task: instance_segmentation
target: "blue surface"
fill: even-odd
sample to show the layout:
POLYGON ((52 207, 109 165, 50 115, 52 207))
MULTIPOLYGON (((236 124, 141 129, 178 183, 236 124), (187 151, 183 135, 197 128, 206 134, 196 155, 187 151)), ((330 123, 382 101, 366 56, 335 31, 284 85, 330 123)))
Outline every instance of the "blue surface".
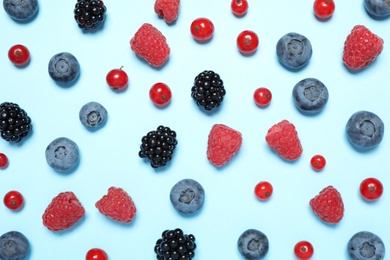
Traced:
POLYGON ((375 20, 368 15, 361 1, 337 1, 334 16, 326 22, 314 18, 311 1, 250 1, 247 15, 239 19, 232 14, 229 1, 182 1, 178 21, 169 26, 153 12, 154 0, 120 2, 106 1, 107 17, 103 29, 93 34, 83 33, 78 29, 72 14, 75 1, 41 1, 37 17, 29 23, 20 24, 10 19, 3 9, 0 16, 1 84, 0 101, 16 102, 27 111, 33 122, 33 133, 22 145, 12 145, 0 139, 0 151, 9 157, 9 167, 0 171, 0 195, 15 189, 25 195, 25 206, 20 212, 11 212, 4 205, 0 206, 0 234, 15 229, 25 234, 32 244, 31 259, 83 259, 90 248, 99 247, 105 249, 111 259, 155 259, 153 248, 162 231, 179 227, 186 233, 193 233, 197 240, 196 259, 242 259, 237 249, 237 239, 248 227, 257 229, 269 236, 270 248, 266 259, 294 259, 293 247, 300 240, 309 240, 315 248, 313 259, 348 259, 346 245, 351 236, 361 230, 371 231, 382 238, 386 246, 390 248, 390 234, 387 229, 390 204, 387 188, 390 184, 387 163, 390 145, 386 130, 383 141, 377 148, 364 153, 355 150, 345 137, 345 123, 355 111, 366 110, 376 113, 387 125, 390 121, 388 75, 390 55, 386 45, 390 40, 389 19, 375 20), (378 59, 366 69, 357 73, 350 73, 342 63, 343 42, 354 25, 362 24, 384 39, 385 47, 378 59), (65 232, 53 233, 42 225, 41 216, 53 197, 63 191, 73 191, 85 207, 86 215, 75 227, 65 232), (141 137, 161 124, 168 126, 177 132, 178 146, 170 165, 159 171, 153 170, 138 154, 141 137), (154 69, 135 56, 129 45, 130 38, 145 21, 151 23, 164 34, 171 49, 169 61, 160 69, 154 69), (225 167, 218 169, 208 162, 206 154, 208 132, 215 123, 222 123, 242 132, 243 144, 238 154, 225 167), (194 76, 206 69, 214 70, 223 78, 227 94, 221 109, 209 116, 197 108, 190 95, 194 76), (293 31, 305 35, 313 45, 313 56, 307 67, 297 72, 286 71, 277 60, 275 46, 280 36, 293 31), (270 126, 286 118, 296 126, 303 148, 303 154, 297 162, 287 163, 268 148, 264 137, 270 126), (110 186, 123 187, 134 200, 139 212, 131 225, 118 224, 100 214, 94 205, 107 191, 110 186), (314 116, 303 115, 294 106, 291 94, 295 84, 306 77, 316 77, 329 89, 329 101, 321 113, 314 116), (196 179, 206 191, 205 204, 199 213, 191 217, 183 217, 170 205, 169 192, 175 183, 184 178, 196 179), (81 156, 77 169, 69 174, 59 174, 48 166, 45 159, 45 149, 52 140, 63 135, 79 144, 81 156), (327 185, 332 185, 340 191, 345 205, 345 216, 339 224, 332 226, 322 223, 311 211, 308 201, 327 185), (47 66, 52 55, 66 50, 76 56, 80 63, 81 71, 77 84, 67 88, 56 85, 48 75, 47 66), (94 132, 89 131, 79 122, 78 113, 83 104, 91 101, 100 102, 108 110, 108 120, 104 127, 94 132), (189 28, 192 21, 199 17, 206 17, 214 21, 215 33, 211 41, 201 45, 192 39, 189 28), (359 195, 359 182, 368 177, 376 177, 382 181, 385 191, 380 200, 368 204, 359 195), (162 110, 154 106, 148 96, 149 88, 159 80, 169 85, 173 94, 171 104, 162 110), (259 48, 254 55, 247 57, 240 54, 236 45, 236 36, 245 29, 256 31, 260 40, 259 48), (109 70, 121 67, 129 74, 130 84, 126 92, 116 93, 106 85, 105 76, 109 70), (33 57, 26 68, 16 68, 7 58, 8 49, 17 42, 27 46, 33 57), (264 179, 274 185, 274 194, 268 202, 257 201, 253 192, 255 185, 264 179), (257 87, 267 87, 272 91, 273 99, 268 107, 261 109, 254 104, 253 93, 257 87), (328 163, 322 172, 314 172, 310 166, 310 158, 316 154, 324 155, 328 163))

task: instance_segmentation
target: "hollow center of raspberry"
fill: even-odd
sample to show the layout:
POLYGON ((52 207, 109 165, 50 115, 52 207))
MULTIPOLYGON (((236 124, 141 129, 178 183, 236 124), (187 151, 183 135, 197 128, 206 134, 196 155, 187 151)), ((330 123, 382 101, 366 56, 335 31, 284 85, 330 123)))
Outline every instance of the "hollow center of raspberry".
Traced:
POLYGON ((188 188, 184 190, 183 190, 180 195, 179 200, 181 202, 186 204, 190 204, 195 198, 195 194, 194 190, 193 190, 189 188, 188 188))
POLYGON ((375 126, 371 121, 367 120, 364 120, 360 125, 360 129, 363 134, 369 137, 371 137, 375 134, 376 128, 375 130, 375 126))
POLYGON ((247 247, 248 250, 251 251, 258 251, 261 245, 261 241, 257 239, 251 239, 248 244, 247 247))
POLYGON ((66 147, 64 146, 59 146, 54 152, 56 160, 57 159, 61 159, 67 156, 67 152, 68 154, 66 147))
POLYGON ((321 93, 316 86, 311 85, 311 86, 306 87, 304 90, 304 94, 305 98, 312 102, 316 101, 319 97, 320 97, 321 93))
POLYGON ((291 39, 287 44, 287 48, 288 52, 292 55, 296 55, 297 56, 302 54, 304 50, 304 43, 303 45, 302 41, 295 39, 291 39))
POLYGON ((62 74, 66 74, 68 71, 70 67, 70 66, 67 60, 63 59, 59 59, 56 63, 55 65, 55 69, 58 73, 62 74))
POLYGON ((101 123, 101 117, 100 113, 99 113, 96 111, 91 111, 87 116, 87 120, 88 124, 92 126, 97 125, 100 121, 101 123))
POLYGON ((375 250, 376 250, 375 246, 368 242, 364 242, 359 250, 361 256, 368 259, 374 256, 375 256, 375 250))

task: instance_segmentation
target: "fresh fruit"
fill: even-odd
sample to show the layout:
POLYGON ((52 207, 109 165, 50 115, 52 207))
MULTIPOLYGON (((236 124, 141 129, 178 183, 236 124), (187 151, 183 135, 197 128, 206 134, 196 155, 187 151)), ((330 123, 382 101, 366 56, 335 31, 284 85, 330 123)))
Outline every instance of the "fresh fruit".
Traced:
POLYGON ((31 132, 32 128, 31 119, 27 114, 18 104, 9 102, 5 102, 0 104, 0 129, 1 137, 5 140, 13 143, 17 143, 23 140, 31 132))
POLYGON ((269 147, 276 151, 278 155, 287 160, 293 161, 298 159, 301 155, 303 151, 301 143, 299 139, 298 134, 294 125, 287 120, 283 120, 278 123, 274 125, 269 129, 265 138, 267 143, 269 147))
POLYGON ((12 210, 20 210, 24 204, 24 199, 23 195, 20 192, 13 190, 6 193, 3 199, 4 205, 8 208, 12 210))
POLYGON ((108 260, 108 256, 106 252, 102 249, 98 248, 92 248, 87 252, 85 260, 108 260))
POLYGON ((156 14, 158 14, 159 17, 163 18, 166 23, 173 23, 177 18, 179 13, 180 5, 180 0, 156 0, 154 6, 154 10, 156 14))
POLYGON ((273 192, 273 187, 271 183, 267 181, 261 181, 255 186, 254 191, 256 197, 260 200, 268 200, 271 196, 273 192))
POLYGON ((84 208, 74 193, 70 191, 65 191, 67 192, 62 192, 53 198, 51 202, 45 210, 42 216, 43 224, 45 226, 50 230, 55 232, 64 230, 69 228, 76 224, 84 216, 85 212, 84 208))
POLYGON ((257 49, 259 44, 259 40, 257 34, 254 32, 250 30, 244 30, 238 35, 237 40, 237 44, 238 48, 241 53, 246 55, 253 54, 257 49))
POLYGON ((165 83, 159 82, 152 86, 149 92, 149 96, 152 102, 157 106, 161 107, 166 105, 170 102, 172 95, 170 88, 165 83))
POLYGON ((335 10, 335 4, 333 0, 315 0, 313 6, 313 8, 315 16, 321 19, 326 19, 330 18, 333 14, 335 10))
POLYGON ((363 198, 368 201, 373 201, 378 199, 382 196, 383 192, 383 184, 378 179, 371 177, 372 178, 367 178, 362 181, 360 185, 360 193, 363 198))
POLYGON ((165 36, 155 27, 148 23, 144 23, 138 30, 130 41, 130 45, 135 54, 144 59, 153 67, 160 67, 167 62, 170 54, 170 49, 167 43, 165 36))
POLYGON ((386 0, 364 0, 364 6, 368 13, 375 17, 379 17, 381 18, 388 17, 390 14, 390 2, 386 0))
POLYGON ((222 80, 219 74, 213 71, 209 70, 205 70, 196 76, 194 80, 194 83, 191 89, 191 96, 198 106, 203 108, 207 111, 210 111, 220 106, 221 105, 225 95, 226 95, 226 91, 222 80))
POLYGON ((356 147, 361 149, 365 149, 372 148, 380 144, 383 138, 384 134, 384 124, 380 117, 373 113, 368 111, 358 111, 351 116, 347 122, 346 127, 346 132, 348 140, 356 147))
POLYGON ((156 256, 158 260, 185 259, 189 260, 194 258, 195 254, 196 245, 195 240, 195 236, 191 234, 184 234, 181 228, 177 228, 173 230, 166 230, 162 233, 162 237, 157 240, 154 249, 156 256))
POLYGON ((34 17, 38 10, 38 1, 36 0, 22 0, 24 1, 19 0, 15 1, 16 0, 3 0, 3 5, 4 9, 9 16, 13 19, 17 21, 24 22, 28 22, 34 17))
POLYGON ((318 171, 321 170, 325 167, 326 163, 326 159, 321 155, 314 155, 311 159, 310 163, 313 169, 318 171))
POLYGON ((354 70, 358 70, 366 68, 369 65, 380 55, 383 49, 384 41, 382 38, 373 33, 366 27, 362 25, 357 25, 353 27, 350 33, 345 40, 342 59, 344 63, 349 69, 354 70))
POLYGON ((0 153, 0 169, 3 169, 7 167, 9 163, 8 157, 3 153, 0 153))
POLYGON ((286 68, 294 71, 302 69, 306 65, 307 65, 310 60, 312 56, 312 47, 311 43, 308 38, 298 33, 290 32, 281 37, 278 41, 276 47, 276 52, 279 62, 286 68))
POLYGON ((143 136, 141 140, 141 144, 139 153, 139 157, 148 159, 153 169, 165 166, 172 159, 174 151, 178 143, 176 136, 176 132, 167 127, 161 125, 155 130, 151 131, 147 133, 147 135, 143 136))
POLYGON ((311 243, 307 241, 299 241, 294 247, 294 253, 296 257, 300 260, 312 259, 311 258, 314 253, 314 249, 311 243))
POLYGON ((269 242, 267 236, 262 232, 258 230, 254 229, 248 229, 241 234, 239 238, 237 243, 238 249, 240 253, 245 259, 249 259, 256 260, 264 258, 268 252, 269 248, 269 242))
POLYGON ((271 101, 272 97, 272 94, 270 90, 266 88, 262 87, 255 89, 255 91, 253 97, 256 104, 257 105, 260 107, 264 107, 268 105, 271 101))
POLYGON ((0 259, 3 260, 21 260, 28 259, 30 251, 31 246, 29 241, 25 236, 25 235, 20 232, 16 231, 9 231, 0 236, 0 259))
POLYGON ((96 129, 101 126, 103 126, 107 119, 107 111, 100 103, 92 101, 87 103, 83 105, 79 112, 79 117, 81 124, 90 129, 96 129))
POLYGON ((220 167, 224 165, 231 160, 241 147, 242 143, 242 136, 240 132, 223 124, 214 124, 211 129, 208 136, 207 153, 207 157, 210 162, 216 167, 220 167))
POLYGON ((190 29, 192 35, 195 40, 200 41, 206 41, 211 39, 214 33, 214 25, 210 19, 201 17, 203 18, 198 18, 194 20, 191 24, 190 29))
POLYGON ((106 81, 110 88, 114 90, 121 90, 125 89, 128 85, 128 81, 129 81, 127 73, 122 68, 117 69, 113 69, 108 72, 106 76, 106 81))
POLYGON ((100 200, 97 201, 95 205, 99 212, 111 219, 115 220, 115 221, 123 223, 128 223, 132 222, 136 215, 136 207, 132 199, 126 191, 121 188, 114 187, 110 187, 107 194, 103 196, 100 200))
POLYGON ((339 223, 342 219, 344 215, 344 206, 342 198, 338 190, 332 186, 328 186, 320 191, 320 193, 310 200, 309 204, 315 214, 324 222, 331 224, 335 224, 339 223))
POLYGON ((80 29, 87 31, 95 30, 101 26, 105 20, 106 14, 107 9, 103 1, 99 0, 77 0, 74 9, 74 18, 78 25, 80 29))
POLYGON ((59 137, 52 141, 47 147, 45 153, 46 160, 48 164, 52 168, 57 171, 63 172, 71 170, 78 164, 79 160, 79 150, 78 146, 75 142, 68 138, 64 137, 59 137))
POLYGON ((247 13, 249 5, 247 0, 232 0, 231 3, 231 9, 234 15, 239 16, 237 17, 241 17, 243 16, 247 13))
POLYGON ((62 52, 54 55, 50 60, 48 66, 48 72, 50 76, 56 83, 61 85, 63 84, 67 84, 71 83, 79 77, 80 71, 80 66, 78 61, 75 56, 67 52, 62 52))
POLYGON ((196 181, 192 179, 183 179, 175 184, 171 189, 170 194, 170 200, 174 208, 180 213, 184 215, 194 214, 194 213, 199 211, 202 206, 203 206, 205 197, 205 192, 201 184, 196 181))
POLYGON ((348 247, 348 253, 352 260, 368 260, 366 259, 375 260, 380 260, 385 259, 385 246, 381 238, 377 235, 371 232, 365 231, 360 231, 353 235, 348 242, 347 249, 348 247))
POLYGON ((315 78, 305 78, 297 83, 294 87, 292 93, 293 100, 296 107, 302 112, 312 114, 320 112, 324 107, 326 105, 329 98, 328 88, 319 80, 315 78))
POLYGON ((16 44, 11 47, 8 52, 8 57, 11 62, 16 66, 21 67, 25 66, 29 63, 30 59, 30 53, 27 47, 23 45, 19 44, 16 44))

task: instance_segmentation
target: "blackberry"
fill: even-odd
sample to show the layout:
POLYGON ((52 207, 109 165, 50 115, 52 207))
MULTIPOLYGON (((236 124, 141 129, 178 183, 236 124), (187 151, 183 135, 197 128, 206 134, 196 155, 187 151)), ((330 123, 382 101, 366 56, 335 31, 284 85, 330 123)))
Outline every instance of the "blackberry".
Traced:
POLYGON ((195 255, 196 244, 195 241, 195 236, 191 234, 188 235, 183 233, 183 231, 179 228, 172 230, 165 230, 162 234, 162 238, 158 239, 154 248, 155 253, 158 260, 168 260, 175 259, 186 260, 193 259, 195 255))
POLYGON ((9 102, 5 102, 0 105, 0 130, 1 136, 4 140, 16 143, 21 141, 32 130, 31 119, 24 110, 20 108, 18 104, 13 103, 9 102))
POLYGON ((150 162, 152 167, 155 168, 161 167, 166 165, 172 158, 173 153, 176 146, 177 145, 176 132, 170 129, 169 127, 159 126, 155 131, 151 131, 141 139, 142 143, 140 147, 139 156, 142 158, 147 158, 150 162))
POLYGON ((206 70, 196 76, 194 81, 194 85, 191 90, 191 95, 194 100, 198 106, 202 107, 206 110, 209 111, 220 106, 226 93, 226 91, 224 87, 223 82, 218 74, 210 70, 206 70))
POLYGON ((93 30, 99 27, 103 23, 105 19, 106 7, 103 2, 104 1, 98 0, 78 0, 75 6, 74 11, 74 17, 79 27, 84 30, 93 30))

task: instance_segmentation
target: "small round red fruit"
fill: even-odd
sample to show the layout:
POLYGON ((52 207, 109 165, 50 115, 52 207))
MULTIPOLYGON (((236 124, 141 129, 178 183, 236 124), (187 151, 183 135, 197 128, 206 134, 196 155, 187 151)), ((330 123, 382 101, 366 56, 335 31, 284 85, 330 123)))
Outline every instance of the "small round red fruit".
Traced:
POLYGON ((317 170, 321 170, 325 167, 326 163, 326 159, 321 155, 314 155, 311 159, 310 163, 313 169, 317 170))
POLYGON ((8 56, 11 62, 15 65, 20 67, 23 66, 27 65, 30 60, 30 53, 27 47, 23 45, 19 44, 18 44, 11 47, 8 52, 8 56))
POLYGON ((234 15, 241 17, 242 16, 246 14, 249 6, 248 5, 248 1, 246 0, 232 0, 231 5, 231 9, 234 15))
POLYGON ((149 92, 149 96, 152 102, 157 106, 164 106, 168 104, 170 102, 172 95, 170 88, 164 83, 160 82, 155 84, 151 87, 151 88, 149 92))
POLYGON ((121 90, 125 89, 128 85, 128 81, 129 81, 127 73, 121 68, 117 69, 114 69, 108 72, 106 77, 106 81, 109 86, 114 90, 121 90))
POLYGON ((326 19, 330 18, 333 14, 335 9, 335 4, 333 0, 315 0, 314 3, 313 7, 314 13, 318 18, 322 19, 326 19))
POLYGON ((106 252, 102 249, 98 248, 92 248, 87 252, 85 260, 108 260, 108 256, 106 252))
POLYGON ((190 28, 193 38, 199 41, 205 41, 211 39, 214 33, 214 26, 210 19, 204 18, 196 18, 191 24, 190 28))
POLYGON ((6 168, 7 167, 9 162, 8 158, 5 154, 1 153, 0 154, 0 169, 6 168))
POLYGON ((18 210, 22 207, 24 203, 24 199, 22 194, 20 192, 13 190, 14 191, 9 191, 9 192, 5 194, 3 201, 5 206, 10 209, 13 210, 18 210))
POLYGON ((361 182, 360 187, 360 193, 361 195, 365 200, 372 201, 379 199, 382 196, 383 192, 383 185, 378 179, 370 177, 372 178, 367 178, 361 182))
POLYGON ((240 52, 244 54, 250 54, 254 53, 257 49, 259 44, 259 40, 257 34, 254 32, 249 30, 245 30, 240 33, 237 38, 237 45, 240 52))
POLYGON ((257 106, 263 107, 267 106, 271 101, 272 97, 272 94, 270 90, 266 88, 262 87, 261 87, 257 89, 256 89, 253 96, 255 102, 257 106))
POLYGON ((266 181, 261 181, 255 186, 254 191, 256 197, 260 200, 268 200, 271 196, 273 192, 273 188, 272 184, 266 181))
POLYGON ((313 255, 314 253, 314 249, 311 243, 307 241, 301 241, 297 243, 294 248, 294 253, 299 260, 305 260, 310 259, 313 255))

